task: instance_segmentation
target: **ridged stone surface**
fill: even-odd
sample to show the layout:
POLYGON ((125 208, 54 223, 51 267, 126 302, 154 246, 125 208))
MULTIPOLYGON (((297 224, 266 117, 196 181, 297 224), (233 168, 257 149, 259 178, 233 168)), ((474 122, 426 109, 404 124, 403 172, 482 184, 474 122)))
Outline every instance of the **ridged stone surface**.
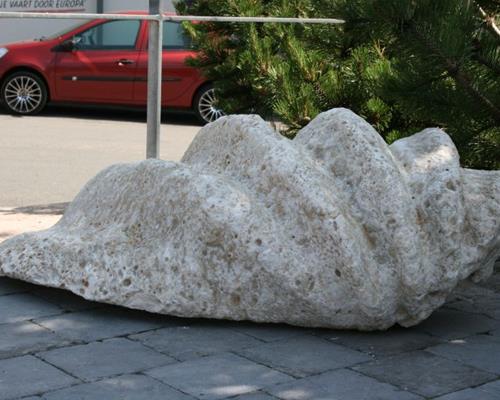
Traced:
POLYGON ((440 306, 460 281, 485 279, 492 273, 494 262, 500 255, 500 172, 462 169, 453 141, 440 129, 429 129, 388 146, 369 124, 348 110, 336 109, 320 114, 291 141, 279 135, 258 116, 228 116, 202 128, 180 163, 153 160, 112 166, 99 174, 84 187, 58 224, 49 230, 17 236, 0 245, 0 275, 68 290, 92 300, 176 316, 278 322, 304 326, 368 330, 385 329, 397 323, 404 326, 418 324, 440 306))

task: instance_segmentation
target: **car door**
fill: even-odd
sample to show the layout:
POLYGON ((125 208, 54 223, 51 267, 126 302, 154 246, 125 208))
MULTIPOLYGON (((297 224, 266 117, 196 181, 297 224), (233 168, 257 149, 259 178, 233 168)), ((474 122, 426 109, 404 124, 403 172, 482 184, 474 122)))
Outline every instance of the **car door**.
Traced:
POLYGON ((120 20, 116 21, 104 21, 74 35, 73 39, 74 47, 69 50, 60 45, 57 50, 55 74, 57 98, 66 101, 101 103, 132 103, 134 86, 140 52, 137 45, 141 24, 140 20, 120 20))
MULTIPOLYGON (((162 105, 174 107, 190 107, 190 100, 185 95, 193 86, 199 83, 200 77, 199 73, 193 68, 186 65, 186 58, 197 55, 191 48, 191 43, 189 38, 185 34, 181 24, 177 22, 166 21, 163 25, 163 48, 162 93, 162 105)), ((137 103, 145 104, 147 100, 147 85, 148 53, 146 48, 141 54, 139 58, 137 73, 138 78, 136 83, 135 96, 137 103)))

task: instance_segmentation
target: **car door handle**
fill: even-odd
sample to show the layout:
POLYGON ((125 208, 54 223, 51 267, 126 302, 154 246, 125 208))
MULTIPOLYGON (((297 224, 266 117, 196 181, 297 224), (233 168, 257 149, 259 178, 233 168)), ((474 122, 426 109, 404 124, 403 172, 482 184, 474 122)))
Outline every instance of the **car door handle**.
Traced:
POLYGON ((119 66, 130 65, 135 63, 135 61, 128 59, 120 59, 117 63, 119 66))

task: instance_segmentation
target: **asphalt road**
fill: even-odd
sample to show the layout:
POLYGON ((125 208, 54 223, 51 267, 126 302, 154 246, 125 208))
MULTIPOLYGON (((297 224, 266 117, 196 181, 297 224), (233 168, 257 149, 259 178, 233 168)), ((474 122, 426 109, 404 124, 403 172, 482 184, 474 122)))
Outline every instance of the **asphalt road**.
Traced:
MULTIPOLYGON (((145 112, 132 110, 108 110, 52 107, 39 116, 31 117, 16 117, 5 114, 0 108, 0 207, 18 207, 71 201, 85 183, 103 168, 115 163, 141 160, 145 158, 146 129, 145 112)), ((163 119, 160 150, 162 159, 178 161, 200 128, 192 115, 166 114, 163 119)))

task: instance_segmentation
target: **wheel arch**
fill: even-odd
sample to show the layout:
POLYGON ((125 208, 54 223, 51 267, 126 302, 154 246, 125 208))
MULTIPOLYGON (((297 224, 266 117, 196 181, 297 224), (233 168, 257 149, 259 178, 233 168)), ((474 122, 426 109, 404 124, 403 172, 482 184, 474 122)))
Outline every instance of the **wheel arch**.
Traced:
POLYGON ((193 92, 192 98, 191 101, 191 108, 193 108, 194 110, 195 105, 196 104, 194 104, 197 97, 197 96, 202 89, 208 86, 214 86, 214 82, 212 81, 205 81, 201 83, 197 86, 197 87, 193 92))

